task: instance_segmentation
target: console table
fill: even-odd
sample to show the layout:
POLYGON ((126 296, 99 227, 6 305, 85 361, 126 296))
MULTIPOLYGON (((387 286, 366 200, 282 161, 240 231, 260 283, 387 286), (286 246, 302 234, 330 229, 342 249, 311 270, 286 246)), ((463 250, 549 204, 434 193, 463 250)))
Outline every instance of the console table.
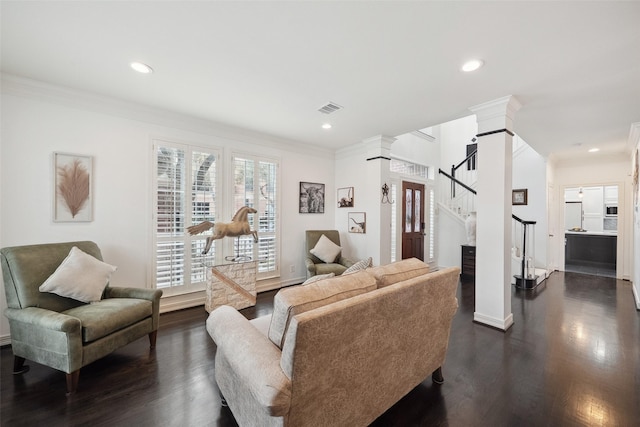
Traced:
POLYGON ((461 257, 461 278, 466 279, 475 280, 476 251, 476 247, 468 245, 461 245, 462 250, 461 257))
POLYGON ((256 279, 258 260, 255 261, 245 261, 214 265, 205 263, 207 277, 205 307, 206 311, 210 312, 214 309, 222 305, 228 305, 237 309, 242 309, 256 305, 256 279))

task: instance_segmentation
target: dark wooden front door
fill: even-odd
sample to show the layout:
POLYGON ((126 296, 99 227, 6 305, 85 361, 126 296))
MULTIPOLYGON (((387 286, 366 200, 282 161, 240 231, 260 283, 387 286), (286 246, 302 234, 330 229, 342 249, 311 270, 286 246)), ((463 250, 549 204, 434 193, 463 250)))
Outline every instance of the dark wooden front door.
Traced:
POLYGON ((402 259, 414 257, 424 261, 424 236, 425 232, 424 209, 425 185, 408 182, 403 182, 402 243, 402 259))

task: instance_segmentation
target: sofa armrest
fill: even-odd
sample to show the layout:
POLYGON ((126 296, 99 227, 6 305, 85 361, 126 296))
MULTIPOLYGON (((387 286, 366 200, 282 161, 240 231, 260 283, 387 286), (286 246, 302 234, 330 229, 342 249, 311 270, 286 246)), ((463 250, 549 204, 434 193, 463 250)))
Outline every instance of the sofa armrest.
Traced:
POLYGON ((5 312, 8 319, 13 322, 18 322, 30 328, 68 333, 80 333, 81 327, 81 321, 75 317, 49 310, 35 307, 28 307, 23 309, 16 309, 8 308, 5 312))
POLYGON ((316 275, 316 266, 312 259, 310 258, 305 258, 305 263, 307 271, 308 272, 307 277, 311 277, 316 275))
POLYGON ((155 290, 142 288, 126 287, 114 287, 108 286, 105 291, 105 298, 130 298, 143 299, 152 301, 159 300, 162 295, 162 290, 155 290))
MULTIPOLYGON (((207 330, 217 345, 217 352, 222 352, 221 356, 225 358, 227 366, 234 372, 220 372, 220 368, 216 362, 216 379, 220 375, 230 379, 229 384, 240 386, 249 390, 254 403, 267 410, 271 416, 285 416, 289 411, 291 396, 291 381, 284 373, 280 366, 281 351, 264 335, 249 322, 245 317, 232 307, 222 306, 211 312, 206 322, 207 330)), ((232 408, 233 404, 225 393, 225 390, 221 390, 232 408)), ((216 361, 220 355, 216 354, 216 361)))

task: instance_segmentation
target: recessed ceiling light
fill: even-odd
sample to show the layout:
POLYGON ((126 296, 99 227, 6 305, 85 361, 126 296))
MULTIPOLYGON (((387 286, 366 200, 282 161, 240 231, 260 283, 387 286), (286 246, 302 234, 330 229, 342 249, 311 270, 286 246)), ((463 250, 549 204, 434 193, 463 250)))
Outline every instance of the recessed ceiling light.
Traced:
POLYGON ((322 126, 323 129, 331 129, 332 127, 333 126, 329 123, 324 123, 322 126))
POLYGON ((483 61, 478 59, 468 61, 462 66, 461 70, 465 72, 469 72, 474 71, 478 69, 483 66, 484 62, 483 61))
POLYGON ((592 153, 600 151, 600 149, 598 148, 592 148, 588 150, 588 152, 592 153))
POLYGON ((145 74, 149 74, 153 72, 153 70, 149 65, 139 62, 133 62, 129 65, 136 71, 145 74))

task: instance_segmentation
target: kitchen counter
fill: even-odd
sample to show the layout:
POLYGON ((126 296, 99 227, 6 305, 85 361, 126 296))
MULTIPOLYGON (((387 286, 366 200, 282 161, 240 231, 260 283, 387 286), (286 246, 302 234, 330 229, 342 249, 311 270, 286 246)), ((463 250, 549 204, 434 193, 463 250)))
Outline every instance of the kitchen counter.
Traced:
POLYGON ((565 231, 565 262, 573 264, 593 266, 605 268, 615 269, 616 265, 617 237, 616 233, 606 232, 591 232, 587 231, 583 232, 565 231))
POLYGON ((612 236, 617 236, 617 231, 587 231, 589 230, 581 231, 572 231, 568 230, 564 232, 566 233, 564 234, 586 235, 591 235, 612 236))

